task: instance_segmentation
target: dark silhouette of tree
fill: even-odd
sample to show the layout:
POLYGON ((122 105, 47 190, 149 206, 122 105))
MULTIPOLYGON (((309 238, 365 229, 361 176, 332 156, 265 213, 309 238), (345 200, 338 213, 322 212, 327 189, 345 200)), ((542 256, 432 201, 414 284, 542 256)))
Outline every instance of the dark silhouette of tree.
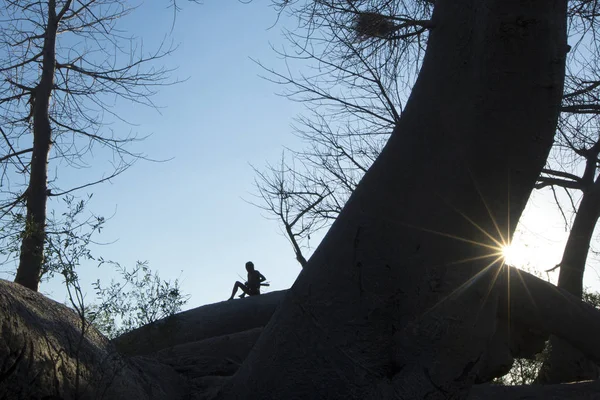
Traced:
MULTIPOLYGON (((307 262, 302 251, 303 242, 310 240, 310 234, 315 232, 328 223, 324 208, 321 204, 328 197, 331 185, 321 182, 315 182, 310 186, 312 175, 302 175, 296 167, 287 165, 285 159, 285 154, 282 154, 281 164, 277 167, 269 165, 268 172, 264 173, 256 169, 255 186, 258 192, 257 197, 259 201, 251 203, 266 211, 269 217, 274 217, 282 225, 284 233, 292 246, 297 260, 303 268, 307 262)), ((331 211, 335 215, 340 212, 337 208, 331 211)))
MULTIPOLYGON (((470 1, 436 2, 431 18, 405 18, 411 22, 370 53, 383 61, 382 69, 399 75, 403 69, 386 57, 404 46, 393 42, 411 36, 416 47, 420 30, 427 26, 427 46, 417 78, 388 142, 351 194, 331 228, 302 271, 241 368, 222 392, 222 398, 282 398, 292 387, 295 397, 378 398, 465 398, 473 382, 481 382, 506 373, 514 356, 539 349, 549 325, 533 306, 526 290, 536 304, 548 305, 553 295, 546 284, 526 278, 527 290, 511 279, 509 314, 505 287, 494 279, 505 275, 499 249, 510 240, 515 226, 546 161, 555 134, 563 91, 564 65, 567 55, 567 2, 470 1), (540 338, 523 339, 539 346, 517 346, 513 341, 529 332, 540 331, 540 338)), ((338 4, 344 12, 360 3, 310 2, 318 16, 322 5, 338 4)), ((560 292, 559 309, 571 298, 560 292)), ((323 39, 323 49, 333 55, 336 42, 329 47, 323 39)), ((356 13, 375 12, 364 3, 356 13)), ((416 7, 431 7, 431 3, 414 3, 416 7)), ((346 66, 356 61, 348 54, 346 66)), ((326 104, 320 104, 321 112, 328 112, 326 104)), ((310 20, 302 20, 311 29, 310 20)))
POLYGON ((114 106, 117 98, 153 107, 150 98, 159 86, 165 84, 170 71, 155 67, 154 63, 169 54, 172 49, 160 47, 148 54, 135 39, 124 37, 115 24, 132 10, 123 0, 50 0, 46 2, 32 1, 4 1, 2 5, 3 15, 0 41, 3 57, 0 67, 2 78, 0 85, 0 132, 3 138, 2 177, 4 199, 0 209, 2 219, 5 223, 4 238, 14 239, 17 233, 20 241, 19 262, 15 281, 33 290, 37 290, 43 269, 47 199, 51 196, 59 196, 112 178, 120 174, 142 155, 132 152, 127 145, 142 138, 117 132, 104 125, 105 117, 120 118, 114 106), (48 165, 82 167, 88 165, 99 146, 111 151, 113 170, 103 176, 87 180, 77 187, 62 189, 54 178, 48 183, 48 165))
MULTIPOLYGON (((292 67, 285 74, 263 66, 268 73, 267 78, 287 88, 284 94, 295 100, 306 102, 308 109, 307 115, 300 116, 294 130, 307 144, 307 149, 289 151, 294 169, 286 168, 284 174, 298 186, 298 182, 305 182, 305 186, 315 189, 320 185, 327 186, 316 191, 330 194, 323 200, 323 212, 318 208, 312 213, 320 223, 315 225, 319 229, 330 226, 322 220, 333 221, 357 183, 382 149, 400 114, 414 80, 414 72, 419 70, 427 34, 427 29, 405 32, 400 36, 367 35, 364 24, 373 19, 405 22, 400 28, 405 29, 418 25, 428 27, 427 19, 430 14, 432 2, 375 2, 368 5, 378 13, 358 11, 365 2, 316 2, 310 7, 300 4, 290 12, 299 17, 305 30, 286 32, 293 51, 278 53, 292 63, 295 59, 308 60, 316 72, 294 75, 292 67)), ((580 38, 590 33, 596 25, 585 2, 572 4, 570 10, 571 40, 578 40, 570 51, 569 64, 573 66, 588 58, 586 54, 582 55, 580 38)), ((567 84, 574 92, 566 95, 563 110, 566 114, 573 105, 573 95, 589 92, 588 82, 581 79, 581 75, 589 74, 595 63, 589 62, 585 67, 566 74, 567 84)), ((299 2, 277 3, 283 12, 299 2)), ((292 192, 287 202, 291 203, 295 197, 292 192)), ((277 175, 272 167, 268 167, 273 176, 277 175)), ((568 135, 576 135, 575 131, 569 131, 568 135)))
MULTIPOLYGON (((400 115, 407 94, 406 87, 412 85, 410 74, 396 72, 419 67, 421 44, 426 41, 429 8, 417 2, 315 2, 309 7, 301 3, 291 11, 309 28, 286 34, 294 50, 280 54, 288 60, 308 59, 316 69, 315 74, 293 75, 291 67, 285 74, 266 68, 272 81, 287 86, 286 95, 308 103, 308 116, 301 117, 295 131, 307 144, 307 149, 291 152, 291 164, 300 168, 292 168, 283 161, 281 169, 268 168, 256 185, 267 210, 279 218, 299 260, 308 258, 302 253, 302 239, 315 235, 316 231, 330 226, 363 175, 377 157, 400 115), (287 208, 311 222, 294 229, 293 219, 277 213, 278 205, 284 201, 287 208), (314 207, 305 208, 307 193, 325 194, 314 207), (294 182, 292 191, 286 181, 294 182)), ((574 1, 569 6, 569 36, 572 43, 567 60, 566 85, 556 143, 552 158, 538 181, 537 188, 561 186, 567 189, 583 191, 583 195, 564 254, 558 286, 580 297, 586 260, 594 228, 600 212, 600 204, 595 197, 594 182, 597 175, 597 160, 598 156, 596 115, 599 111, 597 88, 600 81, 596 61, 598 56, 595 44, 596 20, 595 5, 588 1, 574 1), (585 167, 581 177, 576 172, 583 163, 585 167)), ((583 361, 581 353, 573 351, 572 363, 563 350, 552 365, 561 372, 546 372, 547 382, 566 382, 578 379, 590 379, 597 375, 595 366, 583 361)))

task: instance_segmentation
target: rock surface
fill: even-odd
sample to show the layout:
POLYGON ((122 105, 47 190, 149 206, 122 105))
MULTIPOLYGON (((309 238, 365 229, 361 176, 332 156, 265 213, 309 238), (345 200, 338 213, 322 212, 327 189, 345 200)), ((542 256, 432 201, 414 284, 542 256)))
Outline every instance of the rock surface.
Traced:
POLYGON ((0 280, 0 379, 0 399, 124 399, 173 399, 186 397, 191 389, 188 382, 170 367, 154 359, 145 357, 121 357, 111 343, 92 327, 87 328, 85 336, 81 334, 81 320, 73 310, 40 294, 8 281, 0 280))
MULTIPOLYGON (((285 293, 281 291, 244 299, 208 305, 184 312, 133 331, 117 339, 112 343, 91 327, 81 336, 81 321, 73 310, 14 283, 0 280, 0 399, 64 399, 154 399, 211 400, 217 397, 221 387, 235 374, 254 345, 285 293)), ((486 399, 600 399, 599 381, 567 385, 508 387, 488 385, 475 385, 468 398, 473 400, 486 399)))

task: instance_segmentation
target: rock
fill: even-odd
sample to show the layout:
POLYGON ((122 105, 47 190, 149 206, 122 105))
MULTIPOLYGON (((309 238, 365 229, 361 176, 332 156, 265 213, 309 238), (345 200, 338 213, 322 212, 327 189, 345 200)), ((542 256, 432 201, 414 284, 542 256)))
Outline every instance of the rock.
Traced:
POLYGON ((94 399, 98 398, 115 399, 172 399, 181 398, 189 394, 190 384, 170 367, 154 359, 139 357, 126 358, 118 354, 114 345, 91 326, 86 325, 85 335, 82 335, 82 322, 75 311, 25 287, 0 279, 0 388, 0 399, 94 399))

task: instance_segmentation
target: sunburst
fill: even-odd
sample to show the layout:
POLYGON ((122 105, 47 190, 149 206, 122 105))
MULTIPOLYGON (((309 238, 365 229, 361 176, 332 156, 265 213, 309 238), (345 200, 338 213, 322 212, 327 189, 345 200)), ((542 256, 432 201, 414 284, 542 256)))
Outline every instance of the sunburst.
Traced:
POLYGON ((522 259, 522 255, 518 248, 512 244, 508 244, 503 246, 501 250, 503 259, 505 264, 513 266, 518 264, 519 260, 522 259))
MULTIPOLYGON (((445 204, 481 233, 487 238, 487 243, 473 240, 448 233, 425 228, 412 226, 412 228, 453 239, 486 249, 485 254, 475 257, 466 258, 447 263, 446 266, 462 264, 480 260, 489 260, 485 267, 457 287, 450 293, 443 297, 425 313, 432 311, 443 303, 454 298, 473 285, 481 279, 487 280, 489 285, 487 292, 481 300, 480 308, 486 303, 502 271, 510 275, 510 270, 507 266, 513 265, 520 253, 510 243, 512 221, 507 221, 500 225, 495 216, 477 185, 473 176, 471 177, 481 200, 493 225, 494 229, 490 232, 478 223, 466 213, 446 201, 440 195, 439 197, 445 204), (502 232, 501 225, 505 226, 507 232, 502 232)), ((507 202, 507 216, 510 216, 510 202, 507 202)), ((507 190, 507 201, 510 197, 510 190, 507 190)))

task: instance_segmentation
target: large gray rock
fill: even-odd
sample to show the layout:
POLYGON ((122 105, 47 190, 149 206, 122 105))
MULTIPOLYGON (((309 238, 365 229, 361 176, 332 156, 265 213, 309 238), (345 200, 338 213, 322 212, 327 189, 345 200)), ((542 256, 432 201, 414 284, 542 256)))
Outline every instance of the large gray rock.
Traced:
POLYGON ((122 358, 110 342, 90 325, 82 336, 82 321, 74 311, 63 305, 19 285, 0 279, 0 399, 100 399, 172 399, 183 398, 189 394, 189 382, 170 367, 154 359, 143 357, 122 358))

